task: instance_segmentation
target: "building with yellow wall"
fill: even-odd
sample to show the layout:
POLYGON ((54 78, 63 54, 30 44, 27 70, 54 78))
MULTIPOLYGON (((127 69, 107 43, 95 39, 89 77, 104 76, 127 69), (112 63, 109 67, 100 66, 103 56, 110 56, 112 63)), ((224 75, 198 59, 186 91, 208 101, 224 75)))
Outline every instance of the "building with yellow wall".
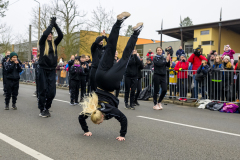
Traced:
POLYGON ((160 30, 156 31, 160 34, 161 33, 169 36, 183 41, 183 46, 188 53, 193 52, 193 48, 194 49, 200 46, 204 52, 202 53, 206 55, 209 54, 211 50, 216 50, 219 54, 223 54, 224 50, 224 46, 229 44, 233 50, 235 50, 236 53, 240 53, 240 47, 239 43, 240 37, 240 19, 236 19, 234 20, 222 21, 218 22, 203 24, 195 25, 191 26, 174 28, 170 29, 160 30), (219 46, 219 41, 221 41, 220 45, 219 46))
MULTIPOLYGON (((79 55, 90 55, 91 57, 91 46, 98 36, 100 36, 101 35, 97 32, 81 30, 80 33, 80 40, 79 55)), ((119 58, 122 57, 122 54, 125 48, 130 37, 123 36, 119 36, 117 46, 117 50, 119 54, 118 56, 119 58)), ((148 39, 139 38, 136 45, 141 44, 146 44, 155 43, 152 40, 148 39)), ((109 34, 106 34, 107 37, 109 37, 109 34)), ((104 40, 104 45, 106 45, 106 43, 104 40)), ((139 50, 140 55, 142 55, 142 54, 139 50)), ((161 42, 159 41, 154 41, 157 42, 161 42)))

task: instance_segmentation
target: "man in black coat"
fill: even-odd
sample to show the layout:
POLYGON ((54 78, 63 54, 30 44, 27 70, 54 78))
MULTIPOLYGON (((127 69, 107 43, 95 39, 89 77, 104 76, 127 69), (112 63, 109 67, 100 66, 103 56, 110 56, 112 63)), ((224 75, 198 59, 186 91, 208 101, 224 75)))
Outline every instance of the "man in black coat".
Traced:
POLYGON ((4 58, 2 60, 3 76, 3 88, 4 94, 3 94, 5 97, 6 93, 6 77, 7 73, 5 69, 6 65, 10 58, 9 59, 10 53, 10 51, 7 51, 4 58))

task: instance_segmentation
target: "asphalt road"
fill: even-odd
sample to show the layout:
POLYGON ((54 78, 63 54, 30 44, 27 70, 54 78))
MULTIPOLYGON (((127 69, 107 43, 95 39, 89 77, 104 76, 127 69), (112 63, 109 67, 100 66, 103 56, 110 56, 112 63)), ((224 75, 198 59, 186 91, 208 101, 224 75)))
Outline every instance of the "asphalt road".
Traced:
MULTIPOLYGON (((119 135, 120 126, 118 121, 114 119, 109 120, 99 125, 95 125, 88 118, 87 122, 91 132, 93 133, 93 137, 84 137, 78 121, 78 115, 82 110, 80 106, 69 106, 69 95, 67 90, 57 90, 57 94, 51 108, 52 117, 48 118, 42 118, 38 116, 39 112, 37 106, 36 97, 31 96, 36 86, 25 85, 21 85, 17 102, 18 111, 11 110, 7 111, 4 110, 4 98, 2 95, 3 91, 0 88, 0 133, 5 135, 38 152, 54 160, 81 160, 79 159, 93 160, 98 159, 103 160, 107 159, 111 160, 146 159, 152 160, 167 159, 201 159, 240 159, 240 114, 231 114, 216 112, 189 107, 173 105, 164 105, 163 111, 156 111, 152 109, 153 103, 141 101, 140 106, 133 110, 125 110, 123 100, 121 97, 119 108, 128 118, 128 132, 126 136, 126 141, 120 142, 114 139, 119 135), (140 118, 140 116, 148 117, 153 119, 140 118)), ((30 160, 35 159, 30 155, 19 149, 14 147, 15 143, 10 144, 0 139, 0 160, 30 160)), ((2 81, 0 87, 2 89, 2 81)))

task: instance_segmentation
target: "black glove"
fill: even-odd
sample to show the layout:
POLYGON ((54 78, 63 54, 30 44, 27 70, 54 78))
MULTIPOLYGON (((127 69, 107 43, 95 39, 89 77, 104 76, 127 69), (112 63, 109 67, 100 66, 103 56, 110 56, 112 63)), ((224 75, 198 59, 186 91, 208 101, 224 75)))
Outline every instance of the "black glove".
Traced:
POLYGON ((51 17, 50 21, 50 25, 54 27, 56 23, 56 17, 51 17))

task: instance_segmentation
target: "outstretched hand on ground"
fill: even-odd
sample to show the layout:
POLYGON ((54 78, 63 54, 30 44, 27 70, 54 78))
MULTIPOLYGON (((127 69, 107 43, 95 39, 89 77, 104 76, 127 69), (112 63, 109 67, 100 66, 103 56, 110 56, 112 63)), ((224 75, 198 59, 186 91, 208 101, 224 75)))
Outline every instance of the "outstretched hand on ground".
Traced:
POLYGON ((92 136, 92 133, 91 132, 87 132, 83 135, 86 136, 92 136))
POLYGON ((125 137, 122 137, 120 136, 116 138, 118 141, 125 141, 125 137))

